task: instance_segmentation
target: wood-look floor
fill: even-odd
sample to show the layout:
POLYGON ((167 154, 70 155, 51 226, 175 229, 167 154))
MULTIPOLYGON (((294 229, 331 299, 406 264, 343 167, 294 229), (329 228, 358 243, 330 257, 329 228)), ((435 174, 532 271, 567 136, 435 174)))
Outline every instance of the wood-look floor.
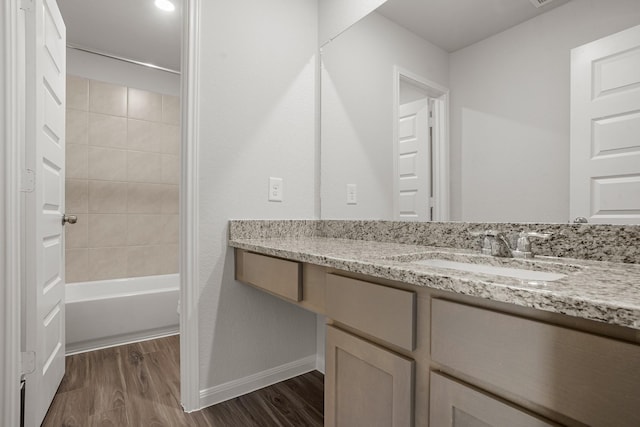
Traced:
POLYGON ((134 427, 177 426, 229 427, 314 426, 323 426, 323 375, 318 372, 312 372, 193 413, 184 413, 179 402, 179 336, 164 338, 70 356, 66 358, 66 373, 43 423, 45 427, 130 426, 134 427))

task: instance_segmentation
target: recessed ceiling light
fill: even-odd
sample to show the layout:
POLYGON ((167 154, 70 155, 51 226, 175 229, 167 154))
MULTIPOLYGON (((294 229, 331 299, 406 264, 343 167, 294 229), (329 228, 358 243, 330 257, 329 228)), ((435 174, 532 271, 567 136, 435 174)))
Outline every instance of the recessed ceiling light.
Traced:
POLYGON ((171 1, 167 0, 155 0, 155 6, 164 11, 171 12, 175 11, 175 6, 171 1))

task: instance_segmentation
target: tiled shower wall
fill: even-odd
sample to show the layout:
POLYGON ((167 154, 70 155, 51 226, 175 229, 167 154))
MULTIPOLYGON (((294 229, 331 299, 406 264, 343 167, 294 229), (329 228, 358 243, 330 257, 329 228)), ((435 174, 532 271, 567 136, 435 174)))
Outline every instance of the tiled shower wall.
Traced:
POLYGON ((179 113, 179 98, 74 76, 67 76, 66 161, 66 213, 79 216, 76 225, 66 225, 66 282, 74 282, 175 273, 178 269, 179 113))

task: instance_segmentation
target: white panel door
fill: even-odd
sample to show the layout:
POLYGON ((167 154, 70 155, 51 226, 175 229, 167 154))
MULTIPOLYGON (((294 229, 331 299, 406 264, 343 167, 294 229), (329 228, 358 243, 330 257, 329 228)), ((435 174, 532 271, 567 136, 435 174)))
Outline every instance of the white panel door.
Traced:
POLYGON ((35 172, 35 184, 33 190, 26 195, 25 242, 25 296, 26 350, 35 352, 35 370, 26 376, 25 426, 40 426, 64 374, 65 362, 64 250, 62 217, 64 212, 65 156, 65 82, 66 76, 65 27, 55 0, 34 0, 26 15, 26 67, 27 71, 26 90, 26 167, 35 172))
POLYGON ((594 223, 639 224, 640 218, 640 25, 574 49, 571 53, 571 150, 570 173, 570 218, 583 217, 594 223))
POLYGON ((430 221, 430 184, 431 164, 429 156, 429 102, 426 98, 399 106, 397 149, 397 174, 395 178, 398 182, 397 187, 398 188, 395 218, 401 220, 430 221))

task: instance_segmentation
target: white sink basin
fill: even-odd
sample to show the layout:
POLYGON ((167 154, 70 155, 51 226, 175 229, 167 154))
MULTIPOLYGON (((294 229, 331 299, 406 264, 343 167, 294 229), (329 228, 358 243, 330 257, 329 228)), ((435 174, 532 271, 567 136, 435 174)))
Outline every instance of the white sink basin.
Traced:
POLYGON ((550 282, 564 278, 567 275, 557 273, 542 271, 535 271, 531 270, 497 266, 485 264, 481 264, 461 262, 438 259, 427 259, 412 262, 415 264, 437 268, 442 268, 468 272, 475 273, 488 274, 535 282, 550 282))

